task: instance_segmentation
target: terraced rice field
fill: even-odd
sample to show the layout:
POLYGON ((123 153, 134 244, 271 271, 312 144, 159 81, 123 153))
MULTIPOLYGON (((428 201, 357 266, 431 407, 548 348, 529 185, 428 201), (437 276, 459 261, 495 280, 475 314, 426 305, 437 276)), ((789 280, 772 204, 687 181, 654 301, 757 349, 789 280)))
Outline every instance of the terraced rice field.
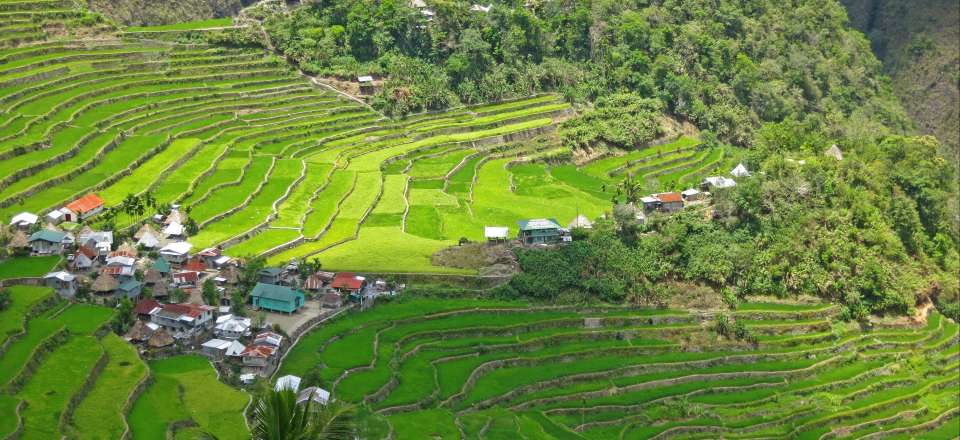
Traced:
POLYGON ((139 381, 145 378, 146 370, 134 347, 104 329, 114 313, 111 309, 89 305, 61 303, 50 289, 16 285, 11 289, 12 303, 0 316, 4 333, 0 350, 0 415, 0 437, 14 436, 23 439, 46 439, 67 436, 74 438, 119 438, 124 432, 123 406, 139 381))
POLYGON ((836 319, 837 308, 826 305, 746 304, 728 314, 756 336, 756 344, 719 337, 713 328, 714 315, 662 309, 582 308, 537 308, 515 303, 412 299, 345 316, 304 336, 288 355, 277 374, 305 375, 317 367, 323 385, 333 389, 334 397, 365 405, 372 438, 389 431, 397 438, 490 438, 640 439, 657 438, 867 438, 882 431, 891 438, 954 438, 959 434, 960 325, 932 311, 925 323, 905 324, 878 322, 870 329, 836 319))
MULTIPOLYGON (((197 248, 219 245, 235 256, 266 255, 271 263, 319 255, 327 268, 390 272, 466 272, 431 265, 430 254, 463 238, 480 240, 485 225, 515 226, 523 218, 554 217, 565 225, 579 213, 594 217, 609 209, 613 189, 624 173, 658 179, 665 188, 694 182, 722 159, 722 151, 699 151, 693 138, 601 159, 584 166, 550 166, 536 160, 565 152, 553 133, 559 119, 570 113, 569 105, 558 96, 545 95, 393 120, 332 91, 314 85, 268 51, 165 42, 161 35, 233 26, 229 19, 109 32, 87 39, 45 35, 43 23, 79 16, 80 11, 68 0, 0 1, 0 215, 2 219, 24 210, 42 214, 90 191, 98 194, 112 207, 129 194, 151 192, 160 203, 181 203, 201 228, 191 241, 197 248)), ((117 226, 130 228, 143 219, 120 215, 117 226)))

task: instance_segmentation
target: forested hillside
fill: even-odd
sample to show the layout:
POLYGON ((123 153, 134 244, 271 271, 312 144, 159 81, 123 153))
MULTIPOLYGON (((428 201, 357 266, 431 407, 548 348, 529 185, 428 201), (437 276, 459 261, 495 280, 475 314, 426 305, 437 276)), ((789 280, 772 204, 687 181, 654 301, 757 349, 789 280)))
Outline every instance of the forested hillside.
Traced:
POLYGON ((954 161, 960 160, 960 91, 958 84, 960 66, 960 3, 953 0, 920 0, 907 2, 882 0, 842 0, 848 9, 852 25, 861 30, 869 37, 876 55, 883 61, 885 72, 892 78, 894 90, 901 98, 908 112, 922 132, 934 135, 944 143, 946 155, 951 153, 954 161))

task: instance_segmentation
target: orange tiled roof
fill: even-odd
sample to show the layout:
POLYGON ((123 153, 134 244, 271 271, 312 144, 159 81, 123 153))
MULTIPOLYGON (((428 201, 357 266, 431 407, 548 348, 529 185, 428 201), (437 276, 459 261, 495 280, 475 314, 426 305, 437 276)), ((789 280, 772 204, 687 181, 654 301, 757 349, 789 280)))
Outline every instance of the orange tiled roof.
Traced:
POLYGON ((85 213, 100 207, 104 204, 103 200, 98 196, 96 194, 90 193, 66 205, 66 208, 75 213, 85 213))

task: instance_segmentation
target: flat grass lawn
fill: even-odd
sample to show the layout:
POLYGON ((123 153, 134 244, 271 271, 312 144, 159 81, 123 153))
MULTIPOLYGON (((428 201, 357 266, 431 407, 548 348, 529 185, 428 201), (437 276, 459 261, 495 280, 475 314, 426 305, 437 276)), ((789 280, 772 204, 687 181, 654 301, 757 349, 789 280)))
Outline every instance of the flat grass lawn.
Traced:
POLYGON ((0 279, 5 279, 27 277, 41 277, 52 270, 61 259, 61 256, 44 256, 40 257, 17 257, 0 261, 0 279))
POLYGON ((93 367, 103 353, 103 349, 93 336, 72 336, 67 342, 57 348, 45 358, 43 362, 16 397, 28 404, 21 414, 23 421, 23 432, 20 438, 44 440, 60 437, 59 426, 60 416, 72 396, 79 392, 93 367))
POLYGON ((437 409, 420 411, 415 413, 404 413, 386 417, 394 429, 395 437, 401 439, 436 439, 451 440, 461 438, 454 421, 454 415, 450 411, 437 409))
POLYGON ((0 344, 2 344, 10 337, 23 329, 26 314, 38 303, 54 294, 50 288, 35 286, 24 286, 16 285, 8 288, 10 291, 12 300, 10 305, 5 309, 0 312, 0 344))
POLYGON ((150 367, 156 381, 137 399, 128 418, 134 439, 164 439, 169 425, 176 421, 192 419, 203 429, 222 439, 240 439, 249 437, 243 415, 243 411, 249 401, 249 396, 218 381, 215 370, 204 357, 193 355, 184 355, 151 362, 150 367))
POLYGON ((467 148, 462 150, 456 150, 434 157, 417 159, 407 174, 414 178, 440 178, 444 177, 449 173, 469 155, 476 152, 467 148))
POLYGON ((76 430, 76 437, 83 439, 103 439, 120 438, 125 430, 125 424, 123 410, 127 399, 139 383, 148 373, 147 365, 141 360, 137 352, 137 348, 115 334, 110 332, 100 342, 109 357, 109 361, 89 392, 76 409, 73 416, 73 426, 76 430))

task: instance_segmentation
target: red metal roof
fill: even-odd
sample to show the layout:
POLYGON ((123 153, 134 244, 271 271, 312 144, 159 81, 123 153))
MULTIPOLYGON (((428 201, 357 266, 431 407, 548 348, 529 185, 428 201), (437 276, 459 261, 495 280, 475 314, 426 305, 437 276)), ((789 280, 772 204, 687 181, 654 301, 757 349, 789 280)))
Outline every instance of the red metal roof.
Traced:
POLYGON ((199 280, 199 273, 192 271, 186 271, 184 272, 178 272, 172 275, 175 281, 186 282, 195 282, 199 280))
POLYGON ((203 250, 197 254, 198 256, 207 257, 219 257, 221 254, 221 250, 218 248, 213 247, 215 248, 208 248, 203 250))
POLYGON ((271 346, 261 345, 248 345, 240 355, 244 357, 249 357, 268 358, 274 354, 277 348, 271 346))
POLYGON ((97 256, 97 252, 85 245, 81 245, 78 249, 78 253, 80 253, 91 259, 95 258, 97 256))
POLYGON ((358 290, 362 287, 364 280, 359 278, 352 272, 341 272, 336 274, 331 284, 331 288, 338 289, 358 290))
POLYGON ((96 194, 90 193, 66 205, 66 208, 75 213, 84 213, 89 212, 99 207, 102 207, 104 203, 102 199, 98 196, 96 194))
POLYGON ((211 308, 199 304, 185 303, 181 304, 167 304, 162 306, 164 311, 175 314, 186 315, 195 319, 211 308))
POLYGON ((682 202, 682 198, 680 193, 674 192, 670 192, 666 193, 661 193, 656 196, 660 201, 665 203, 678 202, 682 202))
POLYGON ((141 299, 136 305, 134 309, 134 313, 138 315, 144 315, 149 314, 153 310, 158 307, 163 306, 159 302, 152 299, 141 299))
POLYGON ((206 270, 207 268, 206 264, 200 259, 194 258, 185 265, 184 269, 190 271, 201 272, 206 270))

